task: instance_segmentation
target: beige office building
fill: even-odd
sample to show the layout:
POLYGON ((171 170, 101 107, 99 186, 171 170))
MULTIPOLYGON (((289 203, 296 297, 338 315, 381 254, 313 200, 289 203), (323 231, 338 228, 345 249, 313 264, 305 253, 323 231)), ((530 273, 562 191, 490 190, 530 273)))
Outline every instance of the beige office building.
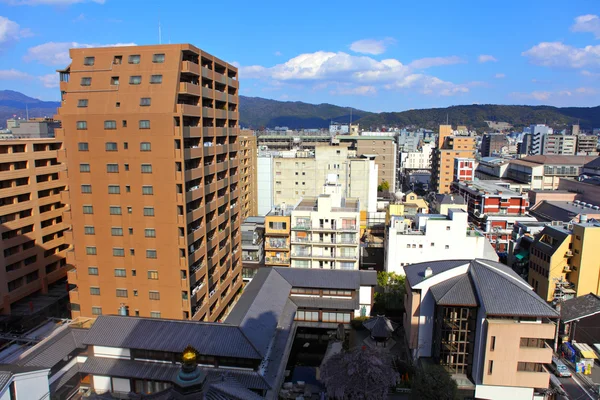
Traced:
POLYGON ((212 321, 223 320, 242 286, 240 177, 238 91, 238 69, 190 44, 167 45, 70 49, 71 65, 60 71, 62 100, 57 117, 63 124, 56 136, 63 140, 67 154, 70 211, 64 217, 74 226, 66 241, 74 247, 67 260, 76 268, 69 273, 69 281, 78 287, 71 292, 73 317, 117 313, 148 317, 212 321))
POLYGON ((257 164, 257 139, 252 131, 242 130, 238 139, 240 148, 239 154, 240 160, 240 189, 241 213, 244 220, 249 217, 258 215, 258 207, 257 190, 258 184, 257 179, 258 175, 257 164))
POLYGON ((397 148, 395 138, 390 136, 338 136, 340 143, 350 143, 352 149, 356 151, 356 155, 361 156, 373 156, 378 169, 378 180, 376 186, 385 181, 389 183, 389 192, 396 192, 397 170, 397 148))

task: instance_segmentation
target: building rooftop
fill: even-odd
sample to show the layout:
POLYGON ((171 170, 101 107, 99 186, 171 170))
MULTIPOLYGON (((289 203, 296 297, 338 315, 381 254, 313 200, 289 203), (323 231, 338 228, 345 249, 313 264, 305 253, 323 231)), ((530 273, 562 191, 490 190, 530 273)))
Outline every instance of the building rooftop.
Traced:
POLYGON ((280 205, 276 206, 268 212, 266 216, 290 216, 292 211, 293 211, 294 207, 293 205, 287 205, 283 204, 285 205, 280 205))
POLYGON ((261 216, 253 216, 246 218, 243 222, 244 224, 248 223, 249 224, 264 225, 265 221, 265 217, 261 216))
POLYGON ((577 165, 582 166, 598 158, 598 156, 582 156, 560 155, 535 155, 522 158, 521 160, 535 164, 554 165, 577 165))
POLYGON ((472 193, 476 194, 477 192, 481 192, 496 196, 500 196, 503 198, 522 197, 526 197, 526 194, 522 194, 515 191, 509 189, 502 185, 505 182, 499 181, 475 180, 477 181, 463 182, 454 182, 454 184, 459 186, 464 189, 472 193))
MULTIPOLYGON (((318 198, 331 197, 327 194, 322 194, 317 197, 302 197, 300 201, 296 205, 293 210, 304 211, 318 211, 318 198)), ((331 212, 360 212, 359 199, 355 198, 343 197, 341 199, 341 207, 336 207, 332 205, 331 212)))
POLYGON ((530 214, 534 216, 539 220, 546 221, 559 221, 568 222, 583 214, 600 215, 600 207, 597 209, 587 207, 587 203, 564 201, 553 201, 543 200, 532 207, 529 211, 530 214), (585 203, 585 207, 581 205, 585 203))
POLYGON ((561 321, 567 323, 574 321, 600 313, 600 297, 592 293, 563 301, 561 304, 561 321))
POLYGON ((473 306, 477 304, 483 307, 488 316, 541 317, 557 317, 558 313, 534 292, 531 286, 509 267, 498 262, 481 259, 473 260, 450 260, 427 262, 409 265, 404 267, 407 280, 413 289, 419 289, 421 283, 456 268, 464 269, 464 272, 454 275, 431 287, 432 293, 436 301, 441 301, 443 305, 466 305, 473 306), (431 275, 425 278, 425 273, 428 267, 431 271, 431 275))

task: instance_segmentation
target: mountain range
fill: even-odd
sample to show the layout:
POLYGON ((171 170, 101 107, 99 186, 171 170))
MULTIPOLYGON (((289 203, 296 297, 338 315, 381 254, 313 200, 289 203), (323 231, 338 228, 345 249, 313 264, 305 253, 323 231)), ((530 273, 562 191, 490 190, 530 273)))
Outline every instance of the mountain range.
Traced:
MULTIPOLYGON (((271 128, 278 126, 286 126, 291 129, 310 128, 327 128, 331 121, 346 123, 350 121, 357 122, 365 129, 374 129, 381 126, 414 126, 437 130, 438 125, 448 120, 452 125, 465 125, 470 128, 482 131, 488 127, 485 121, 507 122, 518 128, 534 123, 544 123, 560 129, 579 121, 582 129, 600 128, 600 106, 592 107, 568 107, 560 108, 547 106, 491 105, 465 105, 442 108, 411 110, 396 112, 373 113, 352 108, 338 106, 326 103, 317 105, 300 102, 279 101, 255 97, 240 96, 240 126, 254 129, 271 128)), ((5 126, 6 119, 15 117, 25 118, 28 111, 29 117, 52 117, 56 112, 59 102, 42 101, 12 90, 0 90, 0 127, 5 126)))

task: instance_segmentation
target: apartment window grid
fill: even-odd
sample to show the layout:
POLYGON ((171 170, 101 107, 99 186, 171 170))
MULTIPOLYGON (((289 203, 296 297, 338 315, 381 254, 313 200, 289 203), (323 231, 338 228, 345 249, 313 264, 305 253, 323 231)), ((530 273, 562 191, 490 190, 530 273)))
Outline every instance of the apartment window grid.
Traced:
POLYGON ((141 167, 141 173, 152 173, 152 165, 150 164, 142 164, 141 167))
POLYGON ((100 293, 100 287, 90 287, 90 295, 98 295, 99 297, 100 293))
POLYGON ((97 267, 88 267, 88 275, 92 275, 96 276, 99 275, 99 271, 97 267))
POLYGON ((144 207, 143 211, 143 215, 146 216, 153 216, 155 215, 154 208, 152 207, 144 207))
POLYGON ((119 172, 119 168, 118 164, 107 164, 107 173, 117 173, 119 172))
POLYGON ((79 108, 83 108, 88 107, 88 99, 79 99, 78 102, 78 106, 79 108))
POLYGON ((150 317, 153 318, 161 318, 161 313, 156 311, 151 311, 150 313, 150 317))
POLYGON ((90 164, 80 164, 80 172, 83 173, 89 173, 91 169, 90 168, 90 164))
POLYGON ((131 64, 139 64, 141 60, 141 56, 139 55, 130 55, 128 58, 128 63, 131 64))
POLYGON ((121 268, 116 268, 118 269, 114 269, 114 276, 117 277, 126 277, 126 270, 121 268))
POLYGON ((120 194, 120 186, 118 185, 108 185, 108 194, 120 194))
POLYGON ((466 374, 469 366, 468 355, 473 353, 471 336, 475 318, 475 313, 474 309, 463 307, 441 307, 441 316, 436 324, 435 330, 442 333, 436 340, 434 348, 439 355, 439 362, 452 374, 466 374))
POLYGON ((117 124, 115 120, 105 120, 104 123, 104 129, 107 130, 114 130, 117 128, 117 124))
POLYGON ((100 307, 92 307, 92 315, 102 315, 102 308, 100 307))
POLYGON ((142 81, 142 77, 140 76, 130 76, 130 77, 129 81, 130 85, 140 85, 142 81))
POLYGON ((83 214, 93 214, 93 206, 91 205, 84 205, 83 208, 83 214))
POLYGON ((118 288, 117 290, 116 288, 116 297, 122 297, 127 298, 128 296, 127 289, 118 288))
POLYGON ((156 236, 156 232, 154 228, 149 228, 145 229, 145 237, 150 238, 155 238, 156 236))
POLYGON ((124 248, 113 248, 112 253, 114 257, 123 257, 125 256, 125 252, 124 248))
POLYGON ((143 152, 150 151, 151 151, 151 143, 149 142, 141 142, 140 145, 140 151, 145 151, 143 152))
POLYGON ((152 249, 153 250, 146 250, 146 258, 151 259, 156 259, 157 257, 157 251, 152 249))
POLYGON ((77 121, 76 124, 76 129, 79 130, 87 130, 87 121, 77 121))
POLYGON ((154 270, 149 270, 147 273, 149 281, 150 280, 158 280, 158 271, 154 270))
POLYGON ((122 215, 122 210, 120 206, 109 206, 109 211, 110 215, 122 215))
POLYGON ((152 84, 158 84, 162 83, 162 80, 163 76, 159 74, 155 75, 151 75, 150 82, 152 84))
POLYGON ((152 300, 160 300, 160 293, 157 291, 149 291, 149 299, 152 300))
POLYGON ((140 101, 140 106, 150 106, 151 104, 151 98, 147 97, 145 98, 141 98, 140 101))
POLYGON ((93 235, 95 234, 95 230, 94 226, 86 226, 85 225, 84 230, 85 235, 93 235))
POLYGON ((143 186, 142 187, 142 194, 145 195, 153 195, 153 186, 149 185, 145 185, 143 186))
POLYGON ((150 129, 150 120, 140 120, 139 123, 139 129, 150 129))
POLYGON ((111 230, 111 235, 114 236, 123 236, 123 229, 120 227, 112 227, 111 230))
POLYGON ((78 151, 89 151, 89 146, 88 142, 79 142, 78 145, 78 151))
POLYGON ((92 186, 89 184, 85 184, 81 185, 81 193, 86 194, 91 194, 92 192, 92 186))
POLYGON ((152 62, 155 63, 164 63, 165 59, 165 54, 161 53, 157 53, 159 54, 153 54, 152 62))

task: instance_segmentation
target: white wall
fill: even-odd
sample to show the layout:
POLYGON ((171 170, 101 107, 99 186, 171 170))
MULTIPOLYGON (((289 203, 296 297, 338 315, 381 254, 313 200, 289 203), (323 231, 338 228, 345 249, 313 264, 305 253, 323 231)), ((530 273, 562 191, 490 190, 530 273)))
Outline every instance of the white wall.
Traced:
POLYGON ((123 392, 127 393, 131 391, 130 381, 129 379, 117 378, 113 377, 112 380, 112 391, 117 392, 123 392))
POLYGON ((38 371, 28 373, 21 373, 12 377, 15 384, 15 390, 17 398, 12 400, 33 400, 49 398, 49 386, 48 379, 49 369, 38 371))
POLYGON ((273 176, 272 157, 257 157, 257 200, 258 216, 265 216, 273 207, 273 176))
POLYGON ((105 376, 93 375, 92 377, 93 387, 96 392, 101 393, 109 391, 111 391, 111 379, 109 376, 105 376))
POLYGON ((360 316, 360 311, 364 305, 366 309, 366 315, 369 316, 371 311, 372 297, 372 292, 373 288, 370 286, 361 286, 359 290, 359 309, 354 311, 356 317, 360 316))
POLYGON ((532 400, 534 388, 514 387, 495 386, 485 385, 476 385, 475 398, 490 400, 503 400, 507 399, 514 400, 532 400))
POLYGON ((95 345, 93 348, 94 355, 99 357, 112 358, 130 359, 131 355, 129 349, 113 347, 99 346, 95 345))

